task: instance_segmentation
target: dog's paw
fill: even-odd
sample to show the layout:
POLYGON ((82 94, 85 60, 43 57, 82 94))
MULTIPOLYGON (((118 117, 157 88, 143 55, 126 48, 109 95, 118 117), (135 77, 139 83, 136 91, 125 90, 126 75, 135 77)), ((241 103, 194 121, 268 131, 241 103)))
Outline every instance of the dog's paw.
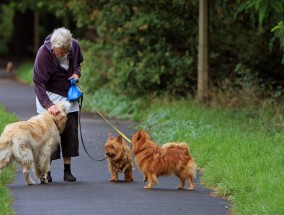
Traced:
POLYGON ((41 180, 40 183, 43 184, 48 184, 48 182, 45 178, 45 180, 41 180))
POLYGON ((135 179, 131 178, 125 178, 124 181, 129 182, 133 181, 135 179))
POLYGON ((43 175, 40 179, 40 183, 43 184, 48 184, 48 181, 46 177, 44 176, 43 175))
POLYGON ((29 185, 34 185, 36 183, 32 180, 30 180, 26 183, 29 185))
POLYGON ((148 185, 143 188, 145 189, 153 189, 151 188, 153 187, 148 185))
POLYGON ((115 178, 112 178, 108 181, 113 182, 117 182, 119 180, 115 178))

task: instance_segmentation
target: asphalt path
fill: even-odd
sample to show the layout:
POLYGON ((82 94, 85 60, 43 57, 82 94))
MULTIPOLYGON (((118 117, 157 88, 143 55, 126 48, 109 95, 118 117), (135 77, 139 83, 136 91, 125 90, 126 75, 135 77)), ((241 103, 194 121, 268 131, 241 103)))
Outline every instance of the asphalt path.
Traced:
MULTIPOLYGON (((25 183, 20 165, 18 168, 14 182, 8 186, 14 198, 13 207, 17 215, 79 215, 121 215, 141 215, 145 214, 172 215, 180 214, 185 215, 223 215, 228 214, 229 203, 225 199, 211 196, 212 191, 199 184, 199 178, 195 179, 196 188, 194 191, 180 190, 175 189, 179 183, 177 177, 160 177, 158 185, 151 190, 147 190, 143 188, 145 185, 142 180, 142 176, 135 166, 134 174, 135 182, 122 182, 123 175, 119 175, 121 181, 115 183, 109 182, 110 174, 107 167, 107 161, 95 161, 88 157, 80 144, 80 156, 72 159, 72 172, 77 178, 77 182, 63 182, 63 159, 53 161, 51 166, 52 172, 53 182, 45 185, 39 184, 29 186, 25 183)), ((35 95, 32 87, 0 76, 0 104, 4 105, 8 111, 13 113, 21 120, 26 120, 36 114, 35 105, 35 95)), ((115 137, 117 134, 110 125, 104 121, 101 117, 93 113, 83 113, 81 117, 82 133, 85 145, 89 153, 96 159, 100 159, 105 157, 103 148, 110 131, 115 137)), ((110 119, 110 122, 130 138, 135 132, 132 128, 134 123, 127 121, 110 119)))

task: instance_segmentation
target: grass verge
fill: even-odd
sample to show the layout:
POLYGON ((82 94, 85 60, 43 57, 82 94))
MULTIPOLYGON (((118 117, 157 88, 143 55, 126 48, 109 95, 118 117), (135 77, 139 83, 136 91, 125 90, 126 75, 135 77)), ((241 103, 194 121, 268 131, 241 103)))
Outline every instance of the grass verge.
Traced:
POLYGON ((27 62, 19 66, 16 71, 17 80, 24 83, 31 85, 33 84, 33 78, 32 80, 33 72, 33 65, 34 65, 32 61, 28 61, 30 62, 27 62))
MULTIPOLYGON (((3 170, 0 176, 0 214, 3 215, 10 215, 15 214, 12 208, 13 199, 12 196, 7 187, 7 185, 12 183, 14 179, 16 167, 16 165, 11 165, 9 166, 3 170)), ((1 118, 0 125, 0 131, 2 132, 6 124, 14 122, 17 120, 16 116, 12 114, 6 112, 2 105, 1 107, 0 105, 0 120, 1 118)))

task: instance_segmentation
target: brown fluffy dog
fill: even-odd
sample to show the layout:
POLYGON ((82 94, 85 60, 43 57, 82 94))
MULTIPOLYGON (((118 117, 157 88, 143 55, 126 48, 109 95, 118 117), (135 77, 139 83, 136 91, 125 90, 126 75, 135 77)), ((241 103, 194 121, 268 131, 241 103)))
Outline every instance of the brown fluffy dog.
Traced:
POLYGON ((4 129, 0 137, 0 173, 3 168, 14 160, 23 166, 23 174, 27 184, 31 185, 35 183, 31 178, 29 172, 33 164, 34 166, 34 172, 36 177, 39 178, 41 183, 48 183, 46 178, 47 174, 50 170, 50 158, 52 153, 60 143, 60 134, 64 130, 67 119, 67 114, 66 105, 67 109, 71 105, 67 102, 64 104, 59 102, 55 104, 60 112, 55 116, 52 115, 47 111, 37 115, 26 121, 21 121, 9 124, 4 129))
POLYGON ((189 191, 194 189, 193 177, 194 178, 196 174, 196 165, 189 153, 189 149, 186 143, 183 142, 179 143, 174 142, 165 144, 162 146, 157 145, 153 140, 152 141, 146 131, 137 131, 132 139, 132 152, 135 156, 135 160, 139 170, 141 171, 144 177, 144 182, 149 180, 149 184, 143 188, 151 189, 153 185, 158 183, 158 177, 164 175, 169 175, 173 174, 177 176, 180 180, 180 184, 177 189, 183 189, 185 185, 185 180, 187 179, 189 183, 189 191))
POLYGON ((109 181, 114 182, 118 181, 118 173, 124 173, 124 180, 129 182, 134 180, 132 172, 133 168, 133 164, 131 154, 129 148, 123 139, 121 135, 120 135, 116 138, 115 138, 110 134, 109 133, 109 137, 105 145, 106 157, 107 155, 109 171, 111 172, 111 177, 109 181))

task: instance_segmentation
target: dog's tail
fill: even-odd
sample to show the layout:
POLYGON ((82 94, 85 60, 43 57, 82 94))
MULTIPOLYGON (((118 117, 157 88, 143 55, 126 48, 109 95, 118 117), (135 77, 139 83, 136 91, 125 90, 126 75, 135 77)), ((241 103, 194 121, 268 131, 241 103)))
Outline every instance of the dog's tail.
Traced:
POLYGON ((6 135, 2 135, 0 138, 0 173, 1 175, 1 171, 9 162, 10 164, 11 156, 11 151, 12 139, 7 137, 6 135))
POLYGON ((196 178, 197 165, 196 164, 192 158, 191 158, 188 163, 187 165, 189 173, 192 177, 192 178, 196 178))

